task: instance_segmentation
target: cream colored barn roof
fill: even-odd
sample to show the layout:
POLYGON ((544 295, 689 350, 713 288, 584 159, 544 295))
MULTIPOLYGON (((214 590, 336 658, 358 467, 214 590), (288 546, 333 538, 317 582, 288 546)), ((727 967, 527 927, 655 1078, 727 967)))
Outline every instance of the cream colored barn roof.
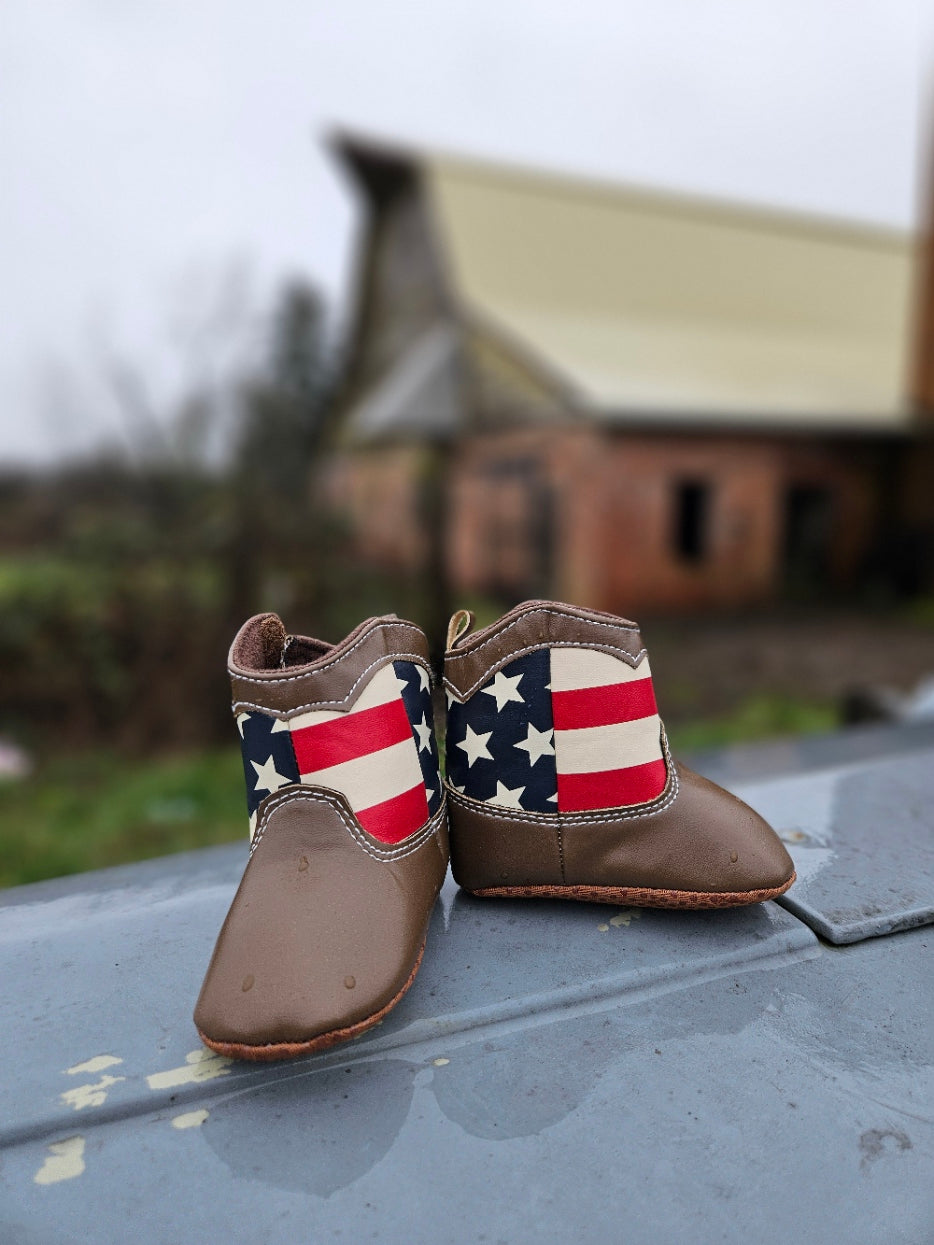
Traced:
POLYGON ((788 421, 892 429, 908 424, 907 382, 910 358, 912 238, 897 233, 602 186, 448 158, 420 157, 456 295, 468 313, 534 355, 565 380, 582 404, 612 415, 640 414, 706 422, 712 416, 764 424, 788 421))

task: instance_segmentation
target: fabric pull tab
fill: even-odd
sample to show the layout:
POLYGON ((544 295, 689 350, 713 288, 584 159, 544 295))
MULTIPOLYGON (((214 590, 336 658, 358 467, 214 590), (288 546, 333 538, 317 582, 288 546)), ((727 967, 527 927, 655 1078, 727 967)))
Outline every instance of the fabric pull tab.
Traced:
POLYGON ((458 640, 468 633, 473 628, 475 621, 475 614, 471 611, 462 609, 455 612, 451 617, 448 628, 446 645, 447 649, 452 649, 458 640))

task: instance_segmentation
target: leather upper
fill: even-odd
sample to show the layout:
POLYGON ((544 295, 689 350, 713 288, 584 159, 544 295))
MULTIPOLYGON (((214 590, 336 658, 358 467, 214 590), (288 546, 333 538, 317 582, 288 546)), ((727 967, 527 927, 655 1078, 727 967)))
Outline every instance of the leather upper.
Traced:
POLYGON ((446 652, 444 664, 444 683, 450 694, 463 701, 472 696, 496 671, 524 654, 544 648, 578 647, 583 646, 612 655, 634 667, 646 652, 637 624, 606 613, 548 601, 533 600, 521 604, 481 631, 463 633, 446 652))
POLYGON ((778 888, 793 874, 793 864, 782 843, 765 821, 743 802, 679 763, 672 795, 653 806, 654 811, 611 810, 599 815, 536 815, 489 808, 449 790, 452 869, 459 884, 469 890, 514 886, 601 886, 716 893, 733 893, 778 888))
POLYGON ((293 640, 285 650, 286 665, 280 665, 280 657, 268 638, 283 626, 275 614, 252 617, 241 629, 232 646, 228 661, 234 711, 253 708, 276 712, 287 718, 315 709, 348 710, 367 680, 381 667, 396 660, 410 660, 430 670, 429 652, 426 636, 416 625, 392 617, 368 618, 336 646, 304 637, 288 638, 282 628, 282 645, 289 639, 293 640), (310 659, 296 665, 291 654, 308 654, 310 659))
POLYGON ((302 1041, 364 1021, 396 997, 406 984, 425 940, 429 918, 448 865, 445 809, 409 841, 390 848, 366 835, 355 822, 344 799, 324 789, 292 789, 271 803, 258 828, 255 847, 217 941, 193 1017, 199 1030, 213 1040, 255 1046, 302 1041))

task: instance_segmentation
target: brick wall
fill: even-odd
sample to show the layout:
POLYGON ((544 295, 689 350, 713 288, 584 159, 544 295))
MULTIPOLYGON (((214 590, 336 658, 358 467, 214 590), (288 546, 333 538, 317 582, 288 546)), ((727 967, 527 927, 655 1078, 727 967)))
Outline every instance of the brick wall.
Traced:
POLYGON ((803 568, 833 591, 852 586, 872 537, 878 503, 874 456, 864 447, 814 441, 729 435, 694 437, 632 432, 613 433, 591 427, 558 429, 546 434, 520 432, 474 438, 464 443, 455 468, 450 554, 454 584, 471 591, 494 590, 512 581, 522 596, 531 587, 568 600, 625 613, 645 610, 727 608, 765 602, 782 592, 792 571, 786 550, 793 489, 806 523, 817 515, 823 564, 803 568), (686 544, 679 520, 685 494, 702 497, 695 541, 686 544), (550 531, 545 553, 552 572, 544 584, 540 566, 544 554, 534 535, 550 531), (550 519, 539 512, 550 506, 550 519))
MULTIPOLYGON (((725 434, 697 436, 625 431, 577 425, 543 431, 524 429, 464 437, 451 458, 446 556, 454 590, 514 599, 541 594, 626 614, 649 611, 722 609, 765 603, 789 589, 820 595, 855 587, 878 523, 881 494, 878 452, 865 443, 725 434)), ((327 495, 355 526, 362 555, 385 566, 416 570, 426 562, 429 539, 419 509, 420 482, 428 460, 418 448, 407 446, 344 453, 333 460, 327 472, 327 495)))

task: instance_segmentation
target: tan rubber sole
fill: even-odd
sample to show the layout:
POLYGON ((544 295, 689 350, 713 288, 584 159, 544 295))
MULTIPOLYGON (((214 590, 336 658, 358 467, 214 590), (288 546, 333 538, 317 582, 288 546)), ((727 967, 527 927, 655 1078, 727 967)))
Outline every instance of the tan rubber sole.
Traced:
POLYGON ((379 1023, 400 1001, 414 982, 423 958, 425 946, 423 942, 411 973, 401 988, 391 1000, 377 1011, 360 1021, 348 1026, 326 1032, 304 1041, 256 1045, 226 1042, 213 1039, 198 1030, 202 1042, 213 1051, 226 1057, 248 1061, 259 1062, 282 1060, 319 1052, 359 1036, 379 1023))
POLYGON ((705 892, 629 887, 610 887, 581 885, 569 886, 544 885, 540 886, 482 888, 467 892, 478 897, 503 898, 564 899, 622 906, 649 907, 692 910, 737 907, 763 902, 777 897, 787 891, 797 878, 794 871, 789 879, 778 887, 739 892, 705 892))

